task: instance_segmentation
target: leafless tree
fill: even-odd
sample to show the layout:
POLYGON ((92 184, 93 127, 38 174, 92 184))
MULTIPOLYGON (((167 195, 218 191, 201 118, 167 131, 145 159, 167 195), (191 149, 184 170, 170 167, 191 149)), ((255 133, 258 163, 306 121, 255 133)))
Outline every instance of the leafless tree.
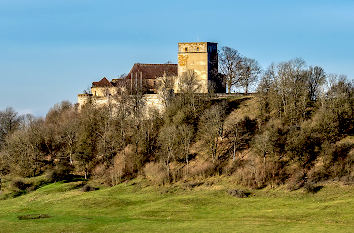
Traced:
POLYGON ((308 80, 307 82, 308 86, 308 90, 309 98, 311 101, 315 101, 318 99, 321 85, 324 84, 326 77, 326 75, 323 69, 323 68, 316 66, 314 67, 309 67, 308 74, 308 80))
POLYGON ((167 76, 165 72, 164 75, 157 80, 158 82, 157 86, 158 92, 159 95, 162 100, 162 101, 166 108, 168 104, 168 103, 171 98, 173 94, 173 88, 174 80, 177 78, 172 76, 167 76))
POLYGON ((196 113, 196 109, 198 97, 197 97, 196 93, 200 92, 201 88, 201 84, 197 78, 198 77, 196 73, 192 70, 188 70, 179 77, 178 87, 180 92, 184 94, 181 97, 184 105, 190 105, 192 108, 194 113, 195 111, 196 113))
POLYGON ((242 57, 241 68, 241 75, 240 80, 239 82, 240 86, 244 88, 245 94, 247 94, 249 90, 249 87, 258 81, 258 77, 261 72, 261 69, 258 63, 255 59, 252 59, 245 57, 243 59, 242 57))
POLYGON ((0 111, 0 148, 4 141, 6 136, 10 134, 16 130, 18 128, 19 128, 21 121, 21 116, 19 116, 17 112, 16 112, 11 108, 9 107, 4 110, 5 111, 0 111))
POLYGON ((219 54, 219 68, 224 77, 227 87, 228 93, 231 93, 232 87, 236 86, 239 83, 240 75, 242 60, 242 58, 238 51, 229 47, 222 47, 222 49, 220 53, 219 54))
POLYGON ((184 156, 187 166, 187 173, 188 175, 189 158, 188 160, 190 146, 192 142, 193 136, 193 129, 190 125, 184 124, 181 125, 177 127, 178 133, 178 139, 180 142, 182 147, 181 148, 182 155, 184 156))
POLYGON ((217 152, 219 140, 223 135, 223 122, 225 110, 222 105, 213 105, 211 108, 207 109, 201 117, 199 125, 199 136, 202 141, 208 149, 208 150, 211 155, 213 162, 218 158, 217 152))
POLYGON ((201 87, 201 85, 197 79, 197 74, 193 71, 195 70, 188 70, 182 74, 179 78, 178 87, 179 91, 184 94, 191 94, 198 93, 201 87))
POLYGON ((172 126, 167 126, 162 128, 159 134, 159 140, 162 151, 161 152, 161 158, 163 161, 165 165, 167 174, 169 178, 170 174, 170 162, 175 158, 176 152, 178 149, 179 144, 178 143, 177 136, 176 138, 177 129, 175 125, 170 125, 172 126))

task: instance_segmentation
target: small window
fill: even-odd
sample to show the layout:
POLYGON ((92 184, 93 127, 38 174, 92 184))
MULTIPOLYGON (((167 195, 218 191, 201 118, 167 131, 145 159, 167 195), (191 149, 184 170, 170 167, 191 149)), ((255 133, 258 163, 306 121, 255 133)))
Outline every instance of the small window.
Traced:
POLYGON ((185 52, 189 51, 188 50, 187 46, 186 48, 185 46, 185 52))
POLYGON ((196 50, 197 50, 198 53, 199 51, 199 47, 198 46, 196 50))

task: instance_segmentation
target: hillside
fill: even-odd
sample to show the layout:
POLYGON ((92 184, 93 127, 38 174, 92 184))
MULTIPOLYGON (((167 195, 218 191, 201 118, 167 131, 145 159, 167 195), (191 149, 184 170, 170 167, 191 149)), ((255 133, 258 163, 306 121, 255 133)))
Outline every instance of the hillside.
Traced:
POLYGON ((11 107, 0 113, 0 223, 4 231, 67 231, 173 231, 214 232, 266 230, 280 232, 286 228, 289 232, 328 231, 347 231, 353 227, 354 141, 354 83, 341 76, 326 75, 321 67, 306 67, 302 60, 296 59, 269 67, 258 83, 257 92, 252 94, 199 94, 194 91, 195 81, 191 75, 184 84, 184 92, 169 96, 163 96, 171 92, 166 89, 160 93, 164 99, 164 112, 152 108, 146 111, 143 94, 123 92, 110 97, 116 100, 109 105, 97 106, 93 101, 80 108, 66 101, 55 105, 44 118, 35 118, 29 115, 19 116, 11 107))

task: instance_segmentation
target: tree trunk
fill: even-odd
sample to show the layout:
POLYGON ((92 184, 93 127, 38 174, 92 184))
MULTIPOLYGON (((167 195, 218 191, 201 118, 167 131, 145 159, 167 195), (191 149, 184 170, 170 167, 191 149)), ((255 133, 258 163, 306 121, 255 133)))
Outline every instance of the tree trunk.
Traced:
POLYGON ((236 145, 235 141, 234 143, 233 150, 233 161, 235 161, 236 145))
POLYGON ((71 166, 73 164, 72 155, 71 151, 69 154, 69 159, 71 166))

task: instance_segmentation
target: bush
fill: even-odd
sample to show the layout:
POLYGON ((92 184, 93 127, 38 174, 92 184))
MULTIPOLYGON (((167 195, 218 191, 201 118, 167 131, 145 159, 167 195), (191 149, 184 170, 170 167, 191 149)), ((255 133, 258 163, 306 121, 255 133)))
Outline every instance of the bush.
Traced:
POLYGON ((20 179, 17 179, 13 181, 12 184, 13 187, 21 191, 24 191, 32 185, 33 184, 29 184, 24 181, 20 179))
POLYGON ((98 190, 98 188, 90 186, 90 185, 87 184, 83 186, 82 189, 83 192, 88 192, 98 190))
POLYGON ((252 193, 248 192, 242 190, 232 189, 233 190, 229 190, 228 193, 232 196, 242 198, 246 198, 252 193))
POLYGON ((74 169, 72 165, 60 163, 47 173, 47 177, 50 182, 56 182, 66 180, 70 180, 71 178, 71 174, 73 170, 74 169))
POLYGON ((241 158, 239 157, 241 156, 238 156, 234 159, 236 160, 231 160, 231 158, 225 166, 223 166, 222 170, 223 174, 225 174, 229 176, 236 172, 238 169, 242 168, 245 164, 245 160, 241 158))
MULTIPOLYGON (((111 166, 103 172, 101 172, 105 183, 111 186, 117 185, 123 181, 131 178, 134 177, 136 170, 137 170, 135 161, 136 155, 134 149, 132 145, 128 145, 123 151, 119 153, 114 157, 112 162, 113 162, 111 166)), ((98 170, 104 170, 104 166, 102 165, 101 164, 100 169, 96 169, 96 174, 96 175, 100 175, 97 173, 98 170)))
POLYGON ((207 160, 205 161, 196 161, 196 163, 192 166, 190 166, 189 171, 189 175, 192 176, 200 176, 204 178, 211 176, 215 174, 216 166, 217 165, 207 160))
POLYGON ((297 166, 291 170, 293 170, 291 177, 288 180, 288 188, 290 191, 294 191, 299 189, 303 187, 306 182, 306 175, 303 169, 302 169, 297 166))
POLYGON ((169 178, 162 164, 158 163, 151 162, 147 164, 146 165, 143 170, 146 177, 148 179, 154 184, 161 185, 167 183, 169 180, 169 178))
POLYGON ((337 179, 345 178, 348 180, 354 180, 354 174, 353 172, 354 168, 354 137, 348 137, 343 139, 335 144, 328 144, 323 147, 323 152, 324 166, 323 164, 324 169, 328 174, 332 178, 339 178, 337 179))

